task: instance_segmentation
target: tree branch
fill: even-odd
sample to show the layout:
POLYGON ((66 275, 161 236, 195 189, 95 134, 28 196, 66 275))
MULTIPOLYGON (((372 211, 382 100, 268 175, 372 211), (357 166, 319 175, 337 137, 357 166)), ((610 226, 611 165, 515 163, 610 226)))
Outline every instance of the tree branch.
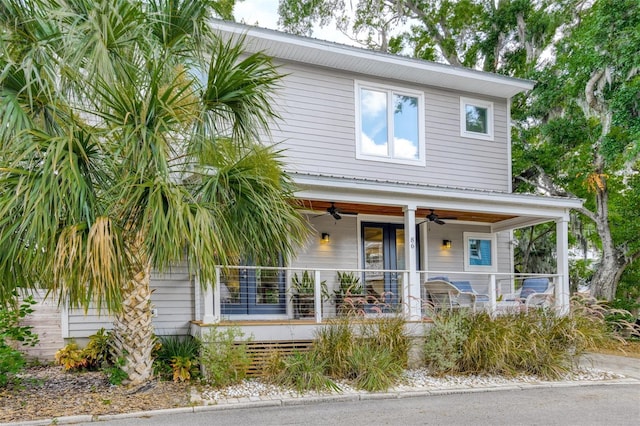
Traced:
POLYGON ((599 113, 603 113, 601 103, 596 94, 597 90, 596 86, 600 80, 604 76, 605 70, 595 70, 592 74, 587 83, 585 87, 585 95, 587 102, 588 106, 599 113))
MULTIPOLYGON (((400 9, 403 4, 415 15, 415 18, 420 20, 426 27, 430 36, 435 40, 442 54, 450 65, 457 66, 462 66, 462 62, 456 52, 450 52, 444 48, 445 37, 440 32, 437 26, 430 20, 430 16, 425 13, 414 1, 399 1, 387 0, 387 4, 394 5, 400 9)), ((446 27, 443 27, 446 32, 446 27)))

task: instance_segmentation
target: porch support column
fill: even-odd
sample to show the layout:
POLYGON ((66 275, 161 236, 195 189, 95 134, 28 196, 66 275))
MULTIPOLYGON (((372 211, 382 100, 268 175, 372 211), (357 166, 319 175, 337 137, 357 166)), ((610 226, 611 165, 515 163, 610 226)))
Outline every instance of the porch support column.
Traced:
MULTIPOLYGON (((214 284, 208 283, 204 288, 202 293, 204 309, 202 320, 203 324, 210 324, 219 322, 220 316, 220 269, 217 267, 215 282, 214 284)), ((198 277, 196 277, 196 286, 202 286, 198 277)), ((200 303, 200 300, 196 300, 196 303, 200 303)))
POLYGON ((556 249, 557 255, 557 266, 558 282, 555 288, 555 293, 556 305, 560 314, 564 315, 568 313, 570 304, 569 298, 570 294, 569 281, 568 243, 568 224, 569 220, 568 213, 563 217, 556 220, 556 237, 557 245, 556 249))
POLYGON ((408 205, 403 208, 404 213, 405 251, 405 268, 408 272, 408 282, 403 282, 402 290, 405 317, 409 320, 416 321, 421 319, 420 286, 420 278, 417 265, 417 247, 416 224, 415 216, 417 205, 408 205))

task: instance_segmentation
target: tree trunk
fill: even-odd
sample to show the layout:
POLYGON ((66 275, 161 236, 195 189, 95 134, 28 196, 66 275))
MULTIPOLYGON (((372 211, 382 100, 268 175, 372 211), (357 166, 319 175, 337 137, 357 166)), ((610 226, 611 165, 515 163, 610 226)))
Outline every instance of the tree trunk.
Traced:
MULTIPOLYGON (((608 214, 609 213, 608 194, 608 189, 605 175, 602 171, 602 167, 598 167, 597 170, 596 183, 594 184, 596 207, 596 212, 592 215, 602 246, 602 250, 600 264, 594 275, 591 283, 592 293, 596 298, 611 300, 615 297, 618 282, 627 264, 622 253, 616 248, 611 231, 608 214)), ((603 162, 598 154, 596 164, 600 166, 603 162)))
POLYGON ((128 375, 128 379, 122 383, 135 386, 147 382, 152 376, 152 368, 153 360, 151 355, 154 345, 154 332, 152 322, 150 280, 150 268, 148 264, 142 271, 138 272, 123 291, 123 299, 122 311, 115 316, 113 333, 115 356, 125 359, 125 365, 121 367, 128 375))

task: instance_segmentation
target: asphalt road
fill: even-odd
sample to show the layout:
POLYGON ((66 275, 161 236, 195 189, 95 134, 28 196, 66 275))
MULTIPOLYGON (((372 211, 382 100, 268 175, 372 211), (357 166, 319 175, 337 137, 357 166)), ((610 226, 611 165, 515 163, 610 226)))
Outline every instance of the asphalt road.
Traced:
POLYGON ((640 425, 640 384, 609 385, 538 388, 443 395, 397 399, 323 403, 294 406, 221 410, 99 422, 100 426, 183 425, 195 426, 208 425, 249 425, 253 426, 284 425, 346 425, 350 426, 371 425, 576 425, 584 426, 591 425, 640 425))

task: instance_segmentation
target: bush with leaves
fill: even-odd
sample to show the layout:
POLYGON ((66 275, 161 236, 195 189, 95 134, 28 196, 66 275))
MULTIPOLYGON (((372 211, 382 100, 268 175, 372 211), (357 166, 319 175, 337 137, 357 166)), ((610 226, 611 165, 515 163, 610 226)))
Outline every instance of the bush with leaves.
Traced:
POLYGON ((14 293, 14 301, 5 305, 0 308, 0 387, 6 386, 11 379, 10 375, 17 373, 24 367, 25 363, 24 355, 19 350, 15 349, 14 345, 31 346, 38 344, 38 338, 37 334, 33 333, 31 326, 24 326, 20 324, 25 317, 34 311, 32 306, 36 303, 32 296, 25 298, 22 302, 18 302, 17 294, 14 293))
POLYGON ((204 380, 211 385, 219 387, 226 386, 231 384, 238 383, 244 379, 251 364, 252 360, 247 351, 246 344, 247 340, 244 335, 238 327, 231 327, 224 329, 213 327, 203 337, 201 343, 200 363, 202 370, 204 380))
POLYGON ((63 366, 65 370, 74 370, 89 369, 91 370, 106 369, 115 365, 111 355, 111 333, 102 328, 89 337, 89 342, 84 348, 80 348, 74 340, 61 349, 56 352, 55 357, 57 363, 63 366))
POLYGON ((467 340, 469 331, 468 328, 469 316, 467 312, 462 310, 454 311, 443 311, 433 316, 433 324, 427 331, 423 350, 424 364, 435 374, 442 374, 456 372, 458 368, 458 364, 462 356, 463 344, 467 340))
POLYGON ((176 381, 186 381, 198 375, 198 359, 200 352, 200 342, 191 336, 164 336, 159 338, 159 348, 154 360, 154 371, 159 377, 176 381))
POLYGON ((350 371, 350 361, 356 342, 356 336, 354 328, 348 318, 342 317, 329 322, 327 326, 323 327, 317 331, 313 349, 318 355, 319 359, 326 360, 326 373, 333 378, 343 378, 348 376, 350 371))
POLYGON ((607 328, 601 306, 588 304, 574 297, 569 314, 559 315, 552 311, 542 309, 519 313, 507 313, 493 317, 487 312, 471 313, 461 310, 440 313, 434 319, 434 324, 427 336, 424 347, 425 363, 436 373, 457 372, 471 374, 493 374, 509 376, 520 374, 530 374, 549 379, 557 379, 577 366, 577 360, 585 351, 597 348, 609 339, 612 335, 607 328))
POLYGON ((323 328, 317 333, 313 351, 319 359, 326 360, 325 373, 334 378, 350 380, 358 388, 371 391, 384 390, 396 383, 407 363, 410 340, 404 328, 405 322, 401 316, 386 316, 373 319, 367 319, 356 322, 344 318, 335 320, 323 328))

